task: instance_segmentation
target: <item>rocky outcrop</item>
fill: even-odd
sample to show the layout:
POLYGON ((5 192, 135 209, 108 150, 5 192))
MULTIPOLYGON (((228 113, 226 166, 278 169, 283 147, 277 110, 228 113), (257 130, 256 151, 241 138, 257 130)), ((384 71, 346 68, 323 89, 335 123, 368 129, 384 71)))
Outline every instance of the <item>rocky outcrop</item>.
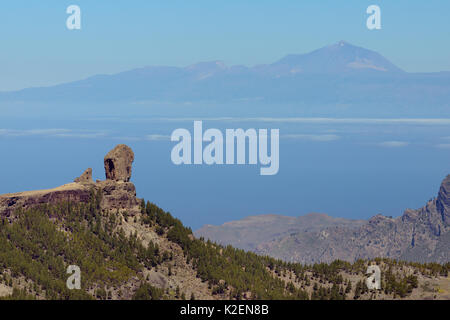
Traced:
POLYGON ((102 208, 127 211, 131 216, 140 211, 139 206, 140 202, 136 196, 136 190, 134 184, 130 182, 128 182, 105 180, 107 181, 101 181, 96 184, 96 188, 102 190, 102 197, 101 206, 102 208))
POLYGON ((442 217, 442 219, 446 226, 450 226, 450 175, 448 175, 443 182, 440 189, 436 202, 437 209, 440 213, 442 217))
POLYGON ((74 180, 74 182, 52 189, 22 192, 9 194, 0 195, 0 216, 4 216, 9 217, 14 214, 15 210, 21 208, 25 209, 43 204, 55 204, 68 201, 73 202, 89 202, 92 195, 92 191, 100 192, 102 196, 101 205, 102 210, 112 210, 127 211, 131 216, 139 212, 139 200, 136 196, 136 190, 134 184, 129 181, 131 177, 131 167, 134 157, 133 151, 127 146, 123 145, 119 145, 109 152, 105 158, 105 170, 106 176, 111 178, 104 181, 93 182, 92 177, 92 169, 88 168, 82 175, 74 180), (113 165, 106 168, 106 160, 110 160, 113 165))
POLYGON ((118 145, 106 155, 104 159, 104 163, 106 178, 108 180, 120 181, 129 182, 131 177, 132 164, 134 160, 134 154, 132 150, 127 146, 123 144, 118 145))
POLYGON ((76 183, 71 183, 53 189, 21 192, 9 194, 0 195, 0 217, 3 216, 9 217, 13 214, 15 210, 21 208, 25 209, 44 204, 55 204, 67 201, 76 202, 89 202, 91 194, 90 189, 87 185, 76 183))
POLYGON ((93 183, 92 176, 92 170, 91 168, 87 168, 84 173, 79 177, 73 180, 75 181, 73 182, 85 184, 89 184, 93 183))

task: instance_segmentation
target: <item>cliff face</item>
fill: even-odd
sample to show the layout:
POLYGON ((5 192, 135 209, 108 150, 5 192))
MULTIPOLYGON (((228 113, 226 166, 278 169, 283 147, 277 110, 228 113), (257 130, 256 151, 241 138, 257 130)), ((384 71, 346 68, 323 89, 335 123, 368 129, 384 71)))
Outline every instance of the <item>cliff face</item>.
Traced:
POLYGON ((449 174, 443 182, 440 189, 436 203, 437 209, 441 214, 443 220, 446 226, 450 226, 450 176, 449 174))
POLYGON ((105 172, 107 180, 94 182, 92 179, 92 169, 88 169, 79 177, 75 179, 73 183, 66 184, 53 189, 31 191, 0 195, 0 216, 10 217, 16 209, 22 208, 25 209, 43 204, 55 204, 66 201, 79 202, 89 202, 92 192, 101 192, 102 196, 101 206, 102 210, 113 210, 126 211, 132 215, 139 212, 139 199, 136 198, 136 190, 134 184, 129 181, 131 177, 131 168, 134 157, 130 148, 123 145, 119 145, 112 149, 105 158, 105 172))

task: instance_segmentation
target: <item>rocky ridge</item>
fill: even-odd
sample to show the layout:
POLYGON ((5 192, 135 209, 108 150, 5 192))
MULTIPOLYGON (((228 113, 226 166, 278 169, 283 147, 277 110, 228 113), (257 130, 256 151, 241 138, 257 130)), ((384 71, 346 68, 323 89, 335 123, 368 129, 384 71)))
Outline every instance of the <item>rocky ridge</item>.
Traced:
POLYGON ((130 215, 134 215, 140 211, 140 201, 136 196, 136 190, 134 184, 130 182, 131 174, 131 167, 134 160, 134 155, 132 150, 126 145, 118 145, 106 155, 104 160, 106 180, 94 182, 92 179, 92 169, 88 168, 81 176, 76 178, 73 183, 69 183, 52 189, 22 192, 0 195, 0 216, 4 216, 9 217, 14 214, 15 210, 20 208, 25 209, 44 204, 55 204, 66 201, 88 203, 94 191, 102 193, 101 207, 103 211, 113 210, 126 211, 130 215))
POLYGON ((395 218, 378 215, 364 221, 337 221, 316 217, 320 223, 310 223, 308 216, 286 219, 273 215, 270 220, 277 222, 272 233, 269 225, 262 226, 261 220, 267 221, 266 216, 258 216, 260 219, 246 219, 220 226, 206 226, 196 232, 196 236, 202 236, 213 241, 217 241, 225 245, 230 244, 243 249, 251 250, 259 254, 267 255, 287 261, 305 263, 331 262, 337 259, 353 262, 359 259, 370 259, 381 257, 417 262, 430 262, 447 263, 450 259, 450 174, 442 182, 437 197, 431 200, 423 207, 417 210, 409 209, 405 210, 402 216, 395 218), (264 236, 252 237, 254 230, 262 227, 269 229, 264 232, 264 236))

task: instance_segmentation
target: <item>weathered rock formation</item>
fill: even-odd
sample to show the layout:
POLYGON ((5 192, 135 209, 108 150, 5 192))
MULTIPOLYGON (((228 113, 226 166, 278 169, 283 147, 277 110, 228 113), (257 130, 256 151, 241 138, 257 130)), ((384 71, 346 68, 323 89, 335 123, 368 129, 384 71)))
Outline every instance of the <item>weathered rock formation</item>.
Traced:
POLYGON ((0 217, 5 216, 10 217, 16 209, 23 208, 25 209, 43 204, 55 204, 66 201, 81 202, 89 202, 91 194, 90 189, 87 185, 76 183, 70 183, 53 189, 30 191, 15 193, 0 195, 0 217))
POLYGON ((131 167, 134 157, 133 151, 127 146, 123 145, 119 145, 109 152, 105 158, 105 173, 108 180, 93 182, 92 177, 92 168, 88 169, 79 177, 74 180, 74 183, 70 183, 53 189, 31 191, 0 195, 0 216, 5 216, 9 217, 14 214, 15 210, 21 208, 25 209, 43 204, 55 204, 66 201, 88 203, 93 191, 101 191, 102 196, 101 205, 102 210, 112 210, 127 211, 131 216, 139 211, 139 200, 136 196, 136 190, 134 184, 129 181, 131 177, 131 167))
POLYGON ((441 187, 437 198, 436 203, 437 210, 441 213, 443 222, 446 226, 450 226, 450 175, 448 175, 441 185, 441 187))
POLYGON ((79 183, 86 183, 88 184, 93 183, 92 176, 92 170, 91 168, 87 168, 84 173, 79 177, 75 179, 74 178, 74 182, 79 183))
POLYGON ((111 180, 129 182, 131 177, 132 163, 134 160, 134 154, 132 150, 127 146, 123 144, 118 145, 105 156, 104 161, 105 172, 107 180, 111 180))
POLYGON ((102 190, 102 196, 101 207, 105 209, 117 209, 121 210, 126 211, 131 215, 133 215, 140 211, 139 205, 140 203, 138 198, 136 198, 136 190, 134 184, 130 182, 124 182, 120 181, 118 182, 110 180, 96 182, 96 188, 102 190))

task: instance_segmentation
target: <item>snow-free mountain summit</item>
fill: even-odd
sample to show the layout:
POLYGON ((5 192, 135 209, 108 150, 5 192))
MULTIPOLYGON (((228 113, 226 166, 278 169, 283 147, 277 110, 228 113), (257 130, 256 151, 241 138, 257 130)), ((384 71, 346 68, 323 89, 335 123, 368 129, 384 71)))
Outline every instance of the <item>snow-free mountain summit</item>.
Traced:
POLYGON ((273 104, 278 107, 282 104, 295 104, 300 111, 302 104, 321 112, 325 105, 329 106, 326 110, 332 114, 340 110, 338 105, 346 104, 347 116, 375 114, 376 116, 396 113, 400 115, 430 115, 436 112, 440 117, 449 115, 450 87, 450 72, 426 73, 407 73, 377 52, 353 45, 341 40, 334 44, 303 54, 291 54, 273 63, 253 66, 228 66, 221 61, 203 62, 185 67, 151 66, 110 75, 98 75, 82 80, 49 87, 23 89, 19 91, 0 93, 0 102, 33 102, 44 103, 64 101, 88 103, 126 103, 130 102, 149 103, 217 103, 226 105, 248 101, 260 104, 273 104))

